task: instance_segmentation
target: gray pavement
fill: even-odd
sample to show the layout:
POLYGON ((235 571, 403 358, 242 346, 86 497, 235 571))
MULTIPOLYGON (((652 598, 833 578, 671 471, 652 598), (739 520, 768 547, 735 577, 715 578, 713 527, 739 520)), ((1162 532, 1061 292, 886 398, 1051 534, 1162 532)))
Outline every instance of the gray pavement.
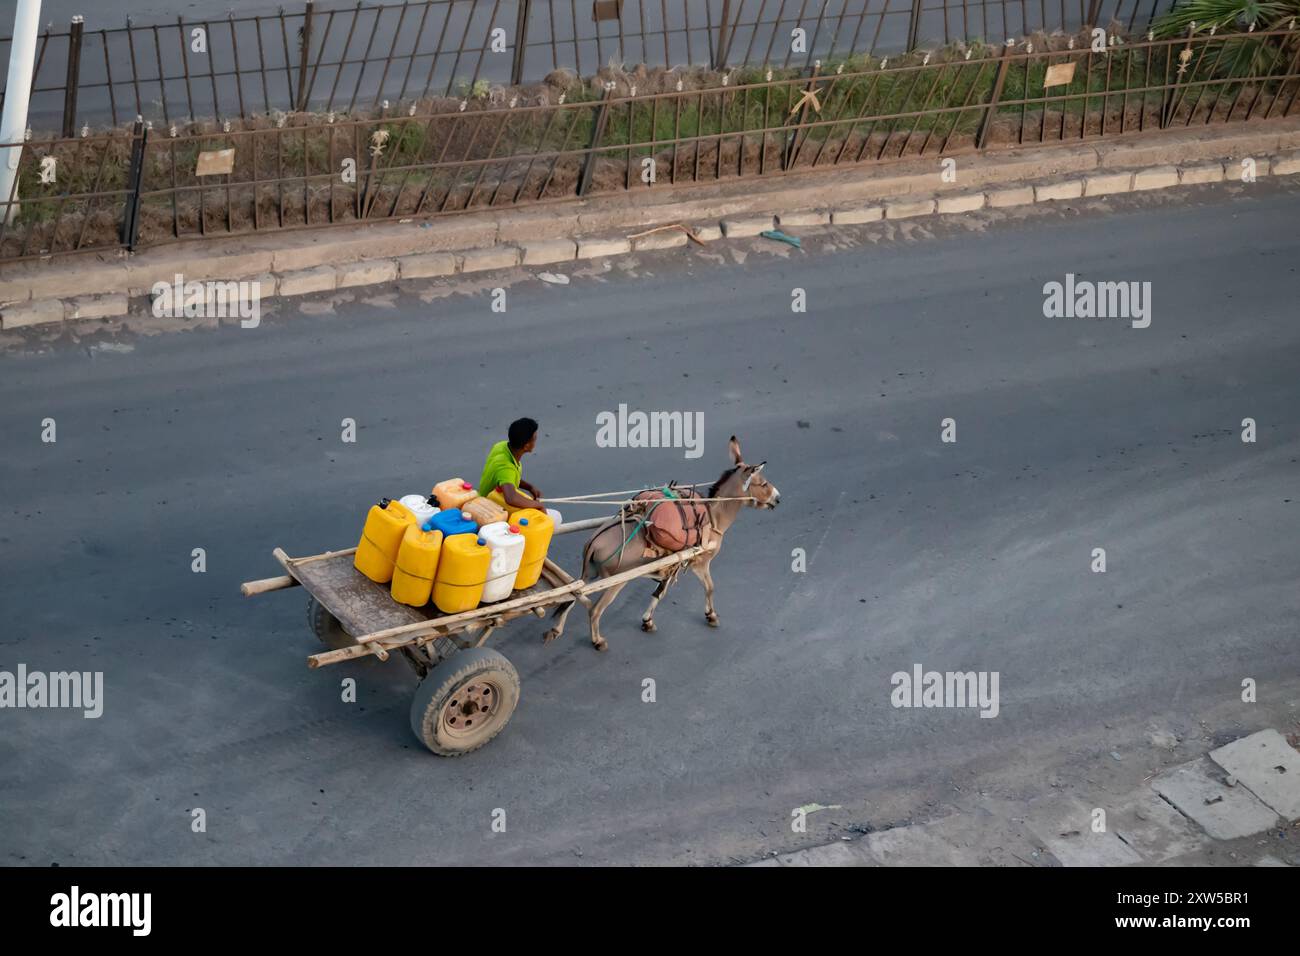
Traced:
MULTIPOLYGON (((1283 184, 1208 188, 937 224, 882 224, 850 238, 809 236, 804 254, 764 241, 641 256, 552 287, 522 273, 470 287, 437 282, 267 318, 260 329, 9 340, 0 378, 0 565, 6 604, 0 669, 104 670, 104 716, 94 721, 66 711, 0 710, 0 863, 724 863, 834 839, 834 820, 882 826, 925 817, 974 781, 993 798, 1094 778, 1103 764, 1140 778, 1139 757, 1116 741, 1162 739, 1152 727, 1200 728, 1214 747, 1263 726, 1295 731, 1300 493, 1300 324, 1296 324, 1299 187, 1283 184), (396 660, 311 670, 301 591, 241 599, 238 582, 277 573, 272 546, 303 554, 353 544, 368 500, 421 489, 455 472, 475 478, 485 447, 521 412, 541 419, 543 436, 525 471, 547 494, 566 494, 717 475, 732 431, 783 492, 778 512, 743 514, 714 567, 722 629, 706 628, 699 585, 684 580, 660 606, 656 635, 636 629, 650 588, 630 587, 603 622, 611 651, 594 653, 578 616, 560 646, 541 646, 542 623, 516 622, 499 645, 520 671, 524 697, 510 727, 484 751, 452 762, 428 755, 406 726, 413 676, 396 660), (704 458, 688 462, 679 451, 596 448, 595 415, 619 407, 704 412, 704 458), (1152 324, 1043 317, 1042 285, 1066 276, 1152 282, 1152 324), (1000 672, 1000 711, 892 708, 890 675, 918 663, 928 670, 1000 672), (811 812, 807 834, 790 833, 791 809, 815 802, 844 809, 811 812), (508 280, 509 312, 492 314, 487 289, 508 280), (791 288, 807 289, 808 314, 790 313, 791 288), (343 417, 360 424, 357 444, 339 442, 343 417), (340 701, 340 680, 357 679, 358 703, 340 701), (1258 681, 1258 704, 1240 702, 1242 679, 1258 681), (191 573, 192 548, 206 548, 208 573, 191 573), (1089 571, 1094 547, 1107 549, 1107 573, 1089 571), (1259 423, 1256 444, 1239 440, 1244 417, 1259 423), (957 443, 940 442, 940 421, 956 419, 957 443), (57 420, 57 443, 40 442, 42 419, 57 420), (808 572, 791 572, 791 549, 806 549, 808 572), (192 808, 206 810, 206 833, 191 832, 192 808), (640 699, 645 677, 657 681, 657 704, 640 699), (506 833, 490 829, 495 808, 506 810, 506 833)), ((573 567, 579 542, 566 540, 558 558, 573 567)))

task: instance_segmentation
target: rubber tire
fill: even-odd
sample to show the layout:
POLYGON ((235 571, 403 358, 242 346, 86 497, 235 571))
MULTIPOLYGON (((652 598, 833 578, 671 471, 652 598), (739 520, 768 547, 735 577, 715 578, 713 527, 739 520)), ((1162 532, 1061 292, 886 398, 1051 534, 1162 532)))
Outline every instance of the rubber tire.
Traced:
POLYGON ((487 648, 473 648, 456 653, 433 668, 416 689, 410 710, 410 721, 413 732, 430 751, 440 756, 453 757, 469 753, 484 746, 506 727, 517 705, 520 692, 519 677, 514 667, 502 654, 487 648), (454 692, 473 679, 491 675, 503 701, 504 717, 485 736, 460 740, 440 738, 437 733, 440 713, 454 692))
POLYGON ((312 631, 323 644, 332 649, 340 649, 356 642, 344 629, 340 621, 320 604, 314 596, 308 599, 307 610, 308 623, 312 631))

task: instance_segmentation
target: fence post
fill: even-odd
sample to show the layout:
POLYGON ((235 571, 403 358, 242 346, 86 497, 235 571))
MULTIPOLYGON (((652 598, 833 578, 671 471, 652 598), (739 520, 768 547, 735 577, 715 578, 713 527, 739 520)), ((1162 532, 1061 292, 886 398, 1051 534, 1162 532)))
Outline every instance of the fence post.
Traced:
POLYGON ((304 19, 301 35, 301 45, 297 83, 298 91, 296 108, 298 112, 306 112, 309 91, 306 87, 306 81, 312 37, 312 28, 314 4, 313 0, 306 0, 304 19))
POLYGON ((511 84, 517 86, 521 84, 526 50, 526 40, 531 11, 531 0, 518 0, 518 12, 516 24, 514 57, 513 55, 511 78, 511 84))
MULTIPOLYGON (((596 148, 604 134, 608 119, 609 101, 613 94, 612 84, 606 88, 593 125, 593 131, 577 188, 577 194, 580 198, 585 195, 593 179, 596 156, 596 148)), ((629 142, 631 133, 629 129, 629 142)))
POLYGON ((84 23, 83 16, 76 15, 71 18, 68 48, 63 117, 63 138, 71 138, 75 135, 80 63, 84 23))
POLYGON ((723 0, 719 28, 717 44, 715 48, 713 70, 725 69, 729 50, 730 37, 729 33, 731 0, 723 0))
MULTIPOLYGON (((1008 41, 1004 47, 997 71, 994 87, 982 121, 976 137, 976 148, 981 150, 985 147, 1009 67, 1011 54, 1014 41, 1008 41)), ((1024 94, 1028 96, 1027 89, 1024 94)), ((1026 72, 1028 76, 1028 66, 1026 72)))
POLYGON ((1084 26, 1093 27, 1097 25, 1097 21, 1100 14, 1100 9, 1102 0, 1091 0, 1084 26))
POLYGON ((906 52, 913 52, 917 47, 920 15, 921 13, 921 4, 922 0, 912 0, 912 4, 908 32, 908 36, 906 52))
POLYGON ((133 251, 137 243, 139 227, 139 217, 144 161, 148 130, 142 118, 137 116, 133 129, 133 141, 131 161, 128 177, 121 241, 128 251, 133 251))

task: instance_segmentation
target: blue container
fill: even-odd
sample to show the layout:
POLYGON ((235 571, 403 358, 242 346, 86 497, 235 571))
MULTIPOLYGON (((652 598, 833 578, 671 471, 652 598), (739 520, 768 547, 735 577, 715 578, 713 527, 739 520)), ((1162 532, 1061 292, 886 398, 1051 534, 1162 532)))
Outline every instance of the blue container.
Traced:
POLYGON ((471 533, 477 534, 478 526, 474 521, 465 518, 460 510, 443 510, 434 515, 422 525, 422 531, 437 530, 442 532, 445 538, 456 534, 471 533))

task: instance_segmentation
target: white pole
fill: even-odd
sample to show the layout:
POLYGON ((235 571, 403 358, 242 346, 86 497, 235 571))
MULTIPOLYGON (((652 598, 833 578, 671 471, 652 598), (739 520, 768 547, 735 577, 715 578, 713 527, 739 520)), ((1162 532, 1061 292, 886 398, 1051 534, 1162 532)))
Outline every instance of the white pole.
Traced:
POLYGON ((0 208, 6 208, 5 220, 11 222, 17 210, 17 196, 15 184, 27 127, 28 111, 41 4, 41 0, 18 0, 15 14, 7 81, 2 115, 0 119, 0 144, 17 144, 0 147, 0 208), (14 205, 3 206, 12 199, 14 205))

